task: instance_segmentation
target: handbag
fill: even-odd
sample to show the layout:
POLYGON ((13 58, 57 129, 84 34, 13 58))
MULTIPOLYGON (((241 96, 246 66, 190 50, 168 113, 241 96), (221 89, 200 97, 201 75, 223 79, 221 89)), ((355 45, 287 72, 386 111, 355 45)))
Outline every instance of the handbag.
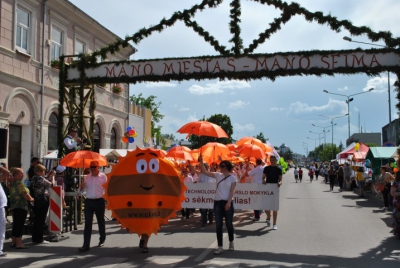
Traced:
POLYGON ((377 183, 376 182, 375 187, 377 191, 381 191, 382 192, 384 190, 385 186, 386 185, 381 183, 377 183))

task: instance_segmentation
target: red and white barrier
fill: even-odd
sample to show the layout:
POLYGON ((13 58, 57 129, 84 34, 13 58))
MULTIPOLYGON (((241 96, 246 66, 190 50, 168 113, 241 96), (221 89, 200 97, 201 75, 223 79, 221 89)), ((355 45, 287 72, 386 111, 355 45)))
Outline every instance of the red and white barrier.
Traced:
POLYGON ((55 234, 61 234, 62 230, 63 230, 62 223, 63 223, 62 216, 62 187, 60 186, 53 186, 50 190, 50 204, 49 219, 50 217, 49 231, 55 234))

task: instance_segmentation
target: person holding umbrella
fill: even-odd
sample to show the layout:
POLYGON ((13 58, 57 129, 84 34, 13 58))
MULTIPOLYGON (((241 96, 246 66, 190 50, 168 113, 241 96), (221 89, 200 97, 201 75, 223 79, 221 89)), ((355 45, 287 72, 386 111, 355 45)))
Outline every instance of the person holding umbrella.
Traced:
POLYGON ((229 240, 229 250, 234 251, 234 238, 233 217, 234 213, 233 196, 236 188, 237 180, 231 173, 233 167, 231 162, 225 160, 220 162, 219 168, 221 172, 213 172, 207 171, 203 162, 203 158, 200 154, 199 160, 202 173, 208 176, 216 179, 217 186, 216 188, 214 200, 214 209, 216 226, 216 230, 218 245, 218 249, 213 253, 216 255, 223 253, 223 238, 222 234, 223 216, 225 219, 225 221, 228 232, 229 240))

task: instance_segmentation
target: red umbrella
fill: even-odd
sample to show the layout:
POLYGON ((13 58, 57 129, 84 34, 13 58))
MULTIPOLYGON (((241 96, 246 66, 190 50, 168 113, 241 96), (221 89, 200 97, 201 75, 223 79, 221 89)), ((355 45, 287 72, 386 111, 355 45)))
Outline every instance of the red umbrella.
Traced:
POLYGON ((90 166, 90 162, 93 161, 97 161, 99 162, 99 166, 105 166, 107 165, 107 161, 105 157, 95 152, 84 150, 80 151, 78 151, 67 154, 65 157, 60 160, 60 165, 73 168, 89 168, 90 166))
POLYGON ((224 130, 219 126, 213 123, 212 123, 205 121, 193 121, 195 122, 190 122, 181 127, 177 132, 183 134, 187 133, 188 135, 207 136, 219 138, 228 138, 228 136, 224 130))

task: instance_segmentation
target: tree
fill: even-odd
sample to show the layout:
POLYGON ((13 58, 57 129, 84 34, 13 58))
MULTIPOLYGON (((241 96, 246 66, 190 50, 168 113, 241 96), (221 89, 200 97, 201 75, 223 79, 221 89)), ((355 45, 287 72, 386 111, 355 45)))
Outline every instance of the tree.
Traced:
POLYGON ((255 138, 259 139, 260 140, 264 143, 266 142, 266 138, 265 138, 263 133, 261 131, 260 134, 258 134, 255 138))
POLYGON ((162 138, 167 139, 174 141, 175 140, 175 136, 172 134, 162 134, 162 136, 161 134, 162 138))
POLYGON ((220 114, 215 114, 205 120, 207 121, 218 125, 227 133, 228 137, 229 138, 218 138, 203 136, 200 137, 196 135, 190 135, 188 141, 192 143, 192 148, 198 148, 205 144, 209 142, 217 142, 221 143, 226 144, 232 143, 232 139, 233 129, 230 118, 229 116, 220 114))
POLYGON ((153 138, 154 136, 159 140, 160 140, 161 134, 161 126, 156 126, 156 124, 160 122, 160 120, 164 118, 164 117, 165 116, 160 113, 159 108, 161 106, 161 102, 155 103, 156 96, 152 95, 146 98, 143 97, 141 92, 138 96, 134 95, 130 96, 130 100, 131 102, 141 106, 145 107, 150 110, 152 115, 151 126, 151 134, 153 138))
POLYGON ((293 153, 290 149, 290 147, 282 156, 285 158, 283 159, 292 160, 293 158, 293 153))

